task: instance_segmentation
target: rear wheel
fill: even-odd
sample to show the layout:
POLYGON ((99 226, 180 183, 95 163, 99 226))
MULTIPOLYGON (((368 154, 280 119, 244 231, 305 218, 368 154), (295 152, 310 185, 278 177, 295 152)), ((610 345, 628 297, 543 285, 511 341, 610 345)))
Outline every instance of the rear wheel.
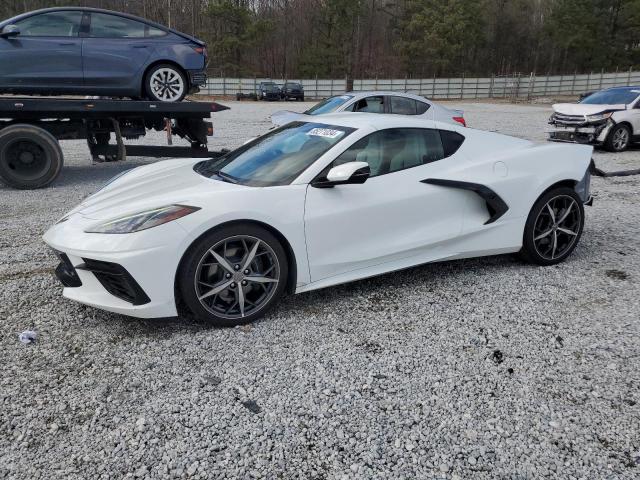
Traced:
POLYGON ((615 125, 609 133, 606 140, 604 145, 606 149, 612 152, 621 152, 627 149, 631 141, 631 129, 626 125, 623 124, 619 125, 615 125))
POLYGON ((46 130, 32 125, 22 124, 15 124, 0 130, 0 178, 9 186, 20 189, 35 189, 43 187, 51 183, 59 174, 63 165, 63 155, 57 139, 46 130))
POLYGON ((519 255, 527 261, 541 265, 551 265, 559 263, 566 259, 577 245, 582 234, 584 223, 584 208, 581 200, 573 189, 566 187, 561 187, 551 190, 540 197, 531 210, 525 226, 522 249, 519 255))
POLYGON ((275 303, 283 293, 287 282, 288 263, 284 249, 276 238, 268 231, 252 224, 225 227, 207 234, 196 242, 185 256, 178 274, 178 284, 185 304, 197 318, 209 321, 218 326, 234 326, 249 323, 264 315, 275 303))
POLYGON ((145 78, 145 90, 150 100, 164 102, 178 102, 183 100, 187 93, 187 83, 185 75, 178 68, 173 65, 167 64, 162 64, 154 67, 148 72, 145 78))

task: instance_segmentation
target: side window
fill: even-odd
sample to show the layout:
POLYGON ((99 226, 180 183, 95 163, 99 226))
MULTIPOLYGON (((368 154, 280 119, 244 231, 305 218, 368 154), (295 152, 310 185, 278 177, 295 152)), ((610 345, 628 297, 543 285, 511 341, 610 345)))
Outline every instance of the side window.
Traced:
POLYGON ((58 11, 34 15, 16 23, 20 30, 20 36, 28 36, 41 37, 45 36, 62 37, 73 37, 78 36, 82 18, 82 12, 78 11, 58 11))
POLYGON ((355 103, 351 111, 356 112, 379 113, 384 113, 384 96, 374 96, 372 97, 368 97, 360 100, 355 103))
POLYGON ((415 128, 402 128, 383 130, 373 133, 361 139, 344 152, 331 164, 329 168, 345 163, 355 161, 362 161, 369 164, 371 172, 371 177, 382 175, 422 165, 446 158, 439 130, 415 128))
POLYGON ((391 96, 390 101, 391 113, 395 114, 408 115, 416 115, 417 111, 416 102, 415 100, 403 97, 395 96, 391 96))
POLYGON ((445 157, 448 157, 454 154, 460 147, 464 141, 464 136, 463 136, 457 132, 445 130, 441 130, 439 131, 445 157))
POLYGON ((416 101, 417 111, 416 110, 417 115, 421 115, 425 113, 430 107, 430 105, 424 102, 418 101, 416 101))
POLYGON ((114 15, 98 13, 92 13, 91 18, 90 37, 105 38, 141 38, 145 37, 145 31, 147 26, 143 23, 114 15))
POLYGON ((160 37, 167 35, 167 32, 161 29, 154 27, 148 26, 146 36, 155 38, 160 37))

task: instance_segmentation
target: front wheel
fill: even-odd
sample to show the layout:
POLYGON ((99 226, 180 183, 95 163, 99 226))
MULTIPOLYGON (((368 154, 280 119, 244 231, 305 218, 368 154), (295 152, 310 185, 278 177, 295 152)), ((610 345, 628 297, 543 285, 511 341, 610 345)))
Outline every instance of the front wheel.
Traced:
POLYGON ((538 199, 531 210, 524 228, 523 247, 519 255, 525 260, 540 265, 553 265, 564 261, 571 253, 577 245, 581 237, 584 225, 584 208, 581 200, 573 189, 566 187, 559 187, 547 192, 538 199))
POLYGON ((621 125, 615 125, 609 133, 606 140, 604 145, 607 150, 613 152, 621 152, 627 149, 631 141, 631 131, 629 127, 623 124, 621 125))
POLYGON ((214 231, 199 239, 186 254, 179 269, 177 281, 184 303, 197 318, 208 321, 217 326, 228 327, 249 323, 263 316, 277 301, 284 291, 287 283, 288 265, 287 257, 281 244, 268 230, 248 224, 225 227, 214 231))
POLYGON ((178 102, 183 100, 187 93, 187 83, 184 74, 175 66, 168 64, 162 64, 154 67, 148 72, 145 78, 146 94, 151 101, 168 102, 178 102))

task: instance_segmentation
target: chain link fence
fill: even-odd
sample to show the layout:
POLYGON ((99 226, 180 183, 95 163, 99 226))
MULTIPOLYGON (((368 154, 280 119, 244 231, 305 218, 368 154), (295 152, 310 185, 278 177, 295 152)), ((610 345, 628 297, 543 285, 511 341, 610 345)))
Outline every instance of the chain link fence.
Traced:
MULTIPOLYGON (((515 101, 548 96, 576 96, 586 92, 617 86, 640 85, 640 71, 630 71, 607 73, 603 72, 584 74, 545 76, 516 74, 504 76, 495 76, 480 78, 472 77, 415 79, 411 78, 399 79, 357 79, 353 81, 353 90, 362 91, 373 90, 407 92, 435 99, 470 99, 503 98, 515 101)), ((261 81, 273 81, 281 86, 285 79, 251 78, 225 78, 219 77, 208 79, 206 87, 201 89, 201 94, 216 96, 235 96, 240 93, 245 95, 255 93, 261 81)), ((304 88, 306 98, 318 99, 341 94, 347 90, 347 79, 316 79, 289 79, 285 81, 301 83, 304 88)))

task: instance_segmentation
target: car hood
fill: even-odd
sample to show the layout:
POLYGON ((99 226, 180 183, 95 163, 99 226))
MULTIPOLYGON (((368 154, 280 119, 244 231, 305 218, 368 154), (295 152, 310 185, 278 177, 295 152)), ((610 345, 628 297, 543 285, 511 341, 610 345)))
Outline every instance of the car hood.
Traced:
POLYGON ((622 104, 612 105, 603 105, 563 103, 561 104, 554 104, 552 107, 555 112, 566 115, 593 115, 607 111, 613 111, 626 110, 626 105, 622 104))
POLYGON ((208 196, 217 192, 240 189, 248 187, 215 180, 204 177, 193 170, 193 166, 204 159, 179 159, 160 162, 133 169, 104 188, 86 199, 69 214, 77 213, 86 218, 98 220, 106 220, 173 204, 185 204, 196 206, 200 197, 204 195, 208 196))

